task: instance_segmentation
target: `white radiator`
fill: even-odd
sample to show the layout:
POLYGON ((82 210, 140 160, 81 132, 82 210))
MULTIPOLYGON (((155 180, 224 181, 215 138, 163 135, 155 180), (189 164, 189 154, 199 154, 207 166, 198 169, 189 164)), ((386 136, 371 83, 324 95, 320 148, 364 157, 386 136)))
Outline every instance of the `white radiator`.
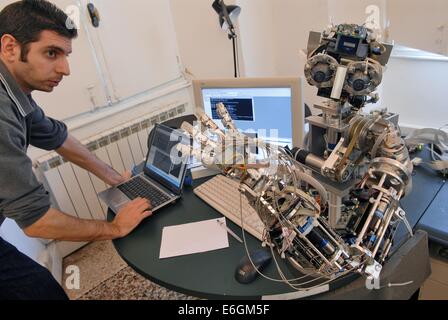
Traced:
MULTIPOLYGON (((84 219, 106 220, 107 208, 100 200, 97 194, 109 187, 105 183, 89 172, 65 161, 57 153, 53 152, 34 161, 34 166, 37 176, 51 196, 52 204, 54 208, 73 216, 84 219)), ((186 104, 162 111, 157 114, 152 113, 94 136, 81 142, 100 159, 111 166, 120 173, 131 169, 142 162, 147 153, 147 140, 150 132, 155 124, 184 115, 186 111, 186 104)), ((63 242, 58 245, 59 251, 63 258, 84 245, 86 243, 71 243, 63 242)))

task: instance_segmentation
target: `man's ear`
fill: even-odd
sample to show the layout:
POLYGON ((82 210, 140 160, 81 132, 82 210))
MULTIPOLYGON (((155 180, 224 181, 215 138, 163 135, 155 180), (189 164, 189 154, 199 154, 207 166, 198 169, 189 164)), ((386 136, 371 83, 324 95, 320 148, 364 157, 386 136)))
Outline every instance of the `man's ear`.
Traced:
POLYGON ((20 56, 21 50, 21 48, 18 42, 12 35, 6 34, 1 37, 0 42, 1 40, 1 54, 8 62, 12 63, 17 60, 20 56))

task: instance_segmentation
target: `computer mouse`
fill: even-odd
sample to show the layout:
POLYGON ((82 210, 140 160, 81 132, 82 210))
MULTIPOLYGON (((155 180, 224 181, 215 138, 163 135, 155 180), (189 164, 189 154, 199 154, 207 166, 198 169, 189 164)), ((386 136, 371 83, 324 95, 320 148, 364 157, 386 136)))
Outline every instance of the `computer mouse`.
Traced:
POLYGON ((261 272, 269 263, 271 261, 272 257, 270 252, 262 249, 252 252, 250 255, 252 259, 253 265, 246 254, 239 262, 235 271, 235 278, 239 283, 246 284, 252 283, 256 279, 259 274, 257 270, 261 272), (255 264, 256 270, 254 267, 255 264))

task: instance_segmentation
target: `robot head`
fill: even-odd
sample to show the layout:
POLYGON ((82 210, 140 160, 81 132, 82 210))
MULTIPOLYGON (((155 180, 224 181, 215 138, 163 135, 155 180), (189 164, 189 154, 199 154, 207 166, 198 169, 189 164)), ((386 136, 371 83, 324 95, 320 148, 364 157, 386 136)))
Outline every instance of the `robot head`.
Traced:
POLYGON ((347 24, 342 24, 320 33, 311 32, 308 47, 308 60, 305 66, 305 75, 309 84, 318 88, 318 95, 323 97, 352 102, 356 101, 365 103, 367 96, 373 93, 382 81, 383 67, 388 61, 393 46, 379 43, 374 32, 362 26, 347 24))

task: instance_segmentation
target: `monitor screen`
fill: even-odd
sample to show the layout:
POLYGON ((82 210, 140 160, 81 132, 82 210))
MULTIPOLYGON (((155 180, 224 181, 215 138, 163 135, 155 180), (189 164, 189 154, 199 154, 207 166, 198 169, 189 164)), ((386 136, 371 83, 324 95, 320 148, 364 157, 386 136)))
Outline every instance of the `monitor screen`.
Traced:
POLYGON ((216 108, 217 103, 223 103, 234 121, 237 127, 244 132, 256 134, 269 142, 278 142, 278 143, 292 146, 291 105, 291 88, 217 88, 213 89, 203 89, 202 93, 205 112, 222 127, 216 108))
POLYGON ((282 146, 296 146, 301 145, 303 134, 304 111, 301 94, 301 83, 300 78, 261 78, 255 79, 245 78, 237 79, 213 80, 200 80, 194 81, 195 97, 198 103, 209 116, 223 129, 216 107, 218 103, 223 103, 228 111, 238 129, 251 136, 258 136, 271 143, 277 143, 282 146))
POLYGON ((176 188, 180 188, 183 180, 186 164, 186 159, 177 151, 176 146, 179 143, 183 143, 190 144, 189 140, 182 132, 168 128, 157 126, 154 133, 148 155, 146 164, 146 168, 148 171, 176 188))

